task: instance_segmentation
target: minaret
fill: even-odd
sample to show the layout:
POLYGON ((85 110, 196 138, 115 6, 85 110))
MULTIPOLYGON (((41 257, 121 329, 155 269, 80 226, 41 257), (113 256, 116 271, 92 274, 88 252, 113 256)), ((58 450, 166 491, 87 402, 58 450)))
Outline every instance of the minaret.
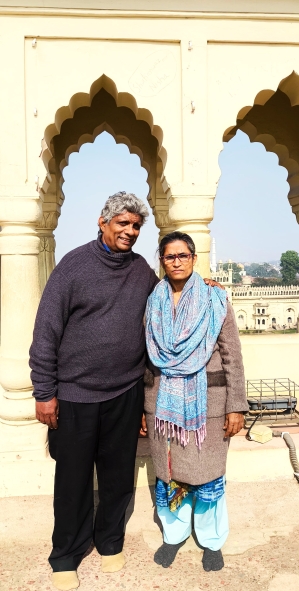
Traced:
POLYGON ((228 261, 228 268, 229 280, 229 284, 232 284, 233 282, 233 278, 232 280, 233 274, 232 261, 230 258, 228 261))
POLYGON ((215 238, 212 238, 212 242, 211 259, 211 271, 216 274, 217 270, 216 253, 216 249, 215 238))

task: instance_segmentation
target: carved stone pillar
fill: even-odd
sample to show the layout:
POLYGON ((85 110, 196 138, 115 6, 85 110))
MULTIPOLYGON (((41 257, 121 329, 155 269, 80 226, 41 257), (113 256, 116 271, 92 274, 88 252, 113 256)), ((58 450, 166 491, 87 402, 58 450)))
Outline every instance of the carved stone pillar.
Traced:
MULTIPOLYGON (((159 230, 159 243, 163 237, 167 234, 175 230, 175 226, 171 224, 169 217, 169 208, 168 203, 165 196, 164 199, 160 199, 161 203, 154 207, 155 222, 159 230)), ((159 269, 159 277, 163 279, 164 271, 160 264, 159 269)))
POLYGON ((43 291, 48 279, 55 266, 55 239, 52 231, 57 227, 58 215, 60 214, 56 211, 44 211, 41 222, 37 230, 38 235, 40 238, 40 244, 38 260, 39 266, 39 272, 41 292, 43 291))
POLYGON ((213 211, 214 195, 204 195, 200 194, 184 195, 180 193, 179 195, 172 194, 169 200, 169 218, 170 222, 175 229, 189 234, 192 238, 195 244, 197 256, 197 262, 195 268, 203 277, 210 277, 210 231, 207 225, 213 220, 213 211))
POLYGON ((2 230, 0 237, 1 271, 1 337, 0 382, 3 391, 0 397, 0 443, 1 457, 32 458, 46 456, 46 445, 47 429, 35 420, 35 407, 32 391, 28 361, 28 355, 36 313, 41 294, 40 289, 38 260, 40 239, 36 231, 42 212, 42 205, 39 198, 0 198, 0 218, 2 230))

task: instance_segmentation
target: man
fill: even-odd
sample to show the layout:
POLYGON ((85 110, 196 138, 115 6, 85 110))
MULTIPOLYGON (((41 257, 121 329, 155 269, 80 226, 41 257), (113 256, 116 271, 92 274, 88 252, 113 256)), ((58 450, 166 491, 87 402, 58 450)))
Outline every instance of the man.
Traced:
POLYGON ((37 314, 30 355, 37 419, 49 427, 49 450, 56 463, 54 499, 55 524, 53 534, 53 548, 48 561, 53 569, 52 582, 57 589, 66 591, 79 587, 77 568, 93 540, 96 548, 102 557, 102 572, 116 572, 125 565, 123 552, 125 512, 133 492, 135 458, 139 429, 142 420, 141 434, 145 435, 146 427, 143 411, 144 395, 143 378, 145 367, 145 344, 143 319, 147 298, 159 280, 142 256, 134 253, 132 248, 148 215, 147 207, 135 195, 121 192, 109 197, 99 219, 99 238, 68 253, 55 268, 45 288, 37 314), (93 482, 94 462, 96 466, 100 501, 93 526, 93 482))

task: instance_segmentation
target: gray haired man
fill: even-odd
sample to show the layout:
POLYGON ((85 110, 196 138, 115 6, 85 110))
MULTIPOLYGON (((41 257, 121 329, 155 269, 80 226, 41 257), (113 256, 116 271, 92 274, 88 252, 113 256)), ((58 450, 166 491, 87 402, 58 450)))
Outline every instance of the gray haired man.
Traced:
POLYGON ((53 547, 49 560, 53 571, 52 582, 58 590, 76 589, 79 584, 76 570, 93 539, 97 550, 102 556, 102 571, 109 572, 120 570, 124 564, 123 548, 125 512, 133 491, 135 457, 139 430, 145 434, 146 427, 142 419, 144 398, 143 377, 145 366, 145 343, 143 319, 147 298, 158 282, 158 278, 143 257, 133 252, 132 248, 148 215, 147 207, 135 195, 119 192, 108 199, 99 218, 99 238, 68 253, 55 268, 45 288, 37 314, 30 355, 37 419, 49 427, 49 447, 51 456, 56 460, 54 503, 55 524, 53 534, 53 547), (93 483, 94 463, 96 465, 100 503, 93 523, 93 483))

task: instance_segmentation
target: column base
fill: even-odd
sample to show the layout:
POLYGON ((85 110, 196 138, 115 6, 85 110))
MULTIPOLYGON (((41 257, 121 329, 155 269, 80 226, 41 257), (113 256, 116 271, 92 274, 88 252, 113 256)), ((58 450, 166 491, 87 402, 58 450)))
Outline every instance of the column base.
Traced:
POLYGON ((2 420, 0 423, 0 461, 9 461, 30 460, 30 461, 43 459, 47 458, 49 454, 48 449, 47 436, 48 430, 46 426, 36 421, 27 422, 27 424, 14 422, 14 424, 2 420))
POLYGON ((47 495, 53 493, 53 485, 54 479, 55 463, 49 456, 47 440, 47 427, 36 421, 29 421, 25 422, 15 421, 13 425, 10 421, 0 421, 0 497, 13 496, 40 495, 39 494, 47 495))
POLYGON ((35 402, 32 396, 32 391, 16 392, 7 392, 0 387, 0 461, 13 461, 22 459, 33 460, 48 458, 48 427, 35 420, 35 402))
POLYGON ((44 495, 53 495, 54 487, 55 462, 48 455, 48 459, 30 460, 0 461, 0 497, 10 497, 44 495))

